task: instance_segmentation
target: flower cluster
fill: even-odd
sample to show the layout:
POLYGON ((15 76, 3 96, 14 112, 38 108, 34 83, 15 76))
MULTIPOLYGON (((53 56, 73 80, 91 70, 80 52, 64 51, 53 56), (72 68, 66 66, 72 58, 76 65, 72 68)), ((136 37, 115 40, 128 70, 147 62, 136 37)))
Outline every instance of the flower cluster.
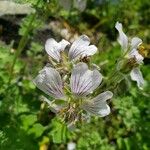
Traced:
POLYGON ((138 47, 142 44, 142 40, 141 39, 137 37, 133 37, 129 42, 129 40, 125 33, 123 32, 122 28, 122 24, 118 22, 117 22, 115 26, 119 33, 119 36, 118 41, 121 46, 123 52, 124 58, 123 62, 124 66, 124 67, 121 69, 130 71, 130 75, 132 80, 137 82, 138 87, 142 89, 144 84, 144 80, 142 74, 140 70, 140 65, 143 64, 144 55, 143 57, 138 50, 138 47))
POLYGON ((117 22, 115 26, 119 33, 118 41, 121 46, 123 53, 119 60, 117 65, 117 69, 113 72, 111 77, 104 81, 102 85, 101 84, 103 77, 96 67, 92 67, 88 59, 97 52, 97 47, 94 45, 90 45, 90 39, 85 35, 80 36, 79 38, 75 40, 72 44, 64 39, 59 42, 52 38, 47 40, 45 45, 45 49, 47 53, 49 58, 50 64, 48 64, 40 71, 38 75, 34 80, 35 85, 46 94, 50 96, 54 100, 50 100, 44 97, 44 101, 47 102, 51 110, 57 114, 69 127, 73 127, 76 123, 81 121, 88 120, 89 116, 96 115, 102 117, 107 116, 110 112, 110 108, 106 101, 113 97, 113 93, 107 89, 112 89, 108 86, 115 87, 111 84, 118 84, 123 79, 120 75, 126 75, 130 74, 132 80, 136 81, 139 88, 143 88, 144 80, 141 72, 139 67, 143 62, 144 57, 139 50, 142 40, 137 37, 133 37, 130 41, 125 34, 122 29, 122 24, 117 22), (108 84, 105 82, 109 82, 108 84))
POLYGON ((48 39, 45 45, 45 49, 47 53, 53 62, 57 62, 55 66, 51 67, 50 64, 47 65, 40 71, 38 76, 34 80, 34 82, 37 87, 48 95, 54 98, 53 102, 48 100, 49 99, 44 98, 49 105, 52 110, 58 114, 67 122, 69 126, 74 125, 77 121, 85 119, 86 114, 97 115, 103 117, 110 113, 110 107, 107 105, 106 100, 111 99, 114 94, 110 91, 105 91, 97 95, 96 97, 92 98, 92 95, 95 89, 100 85, 102 80, 102 76, 100 72, 95 69, 91 70, 87 64, 83 62, 84 58, 95 54, 98 48, 94 45, 90 45, 90 39, 86 35, 82 35, 76 40, 71 44, 67 41, 63 39, 59 42, 57 42, 53 39, 48 39), (70 46, 68 53, 66 51, 67 46, 70 46), (65 69, 65 73, 63 73, 64 71, 65 69))

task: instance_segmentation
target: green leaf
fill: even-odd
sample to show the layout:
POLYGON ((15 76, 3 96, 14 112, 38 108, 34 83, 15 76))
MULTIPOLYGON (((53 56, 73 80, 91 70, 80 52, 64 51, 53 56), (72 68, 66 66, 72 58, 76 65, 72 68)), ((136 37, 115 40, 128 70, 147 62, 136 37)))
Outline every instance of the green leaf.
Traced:
POLYGON ((39 123, 37 123, 33 125, 32 128, 31 127, 28 131, 28 134, 33 134, 35 137, 36 138, 40 137, 44 131, 46 129, 39 123))
POLYGON ((79 137, 78 144, 78 148, 81 149, 87 149, 89 147, 89 143, 86 139, 85 141, 85 138, 81 137, 80 139, 79 137))
POLYGON ((26 130, 31 126, 37 121, 37 116, 35 115, 23 115, 22 114, 21 119, 23 125, 23 129, 26 130))
POLYGON ((67 129, 65 125, 65 124, 62 123, 55 119, 52 121, 52 131, 48 134, 51 135, 54 143, 60 143, 65 142, 67 137, 66 136, 67 129))

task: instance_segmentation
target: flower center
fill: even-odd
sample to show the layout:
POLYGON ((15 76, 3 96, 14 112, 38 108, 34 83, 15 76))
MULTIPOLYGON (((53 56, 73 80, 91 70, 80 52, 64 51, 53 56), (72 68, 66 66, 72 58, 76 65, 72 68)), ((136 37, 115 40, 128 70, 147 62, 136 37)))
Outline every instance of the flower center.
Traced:
POLYGON ((149 53, 150 53, 150 49, 148 49, 145 45, 141 44, 140 46, 139 44, 137 51, 138 49, 139 54, 140 54, 144 57, 148 57, 149 53))

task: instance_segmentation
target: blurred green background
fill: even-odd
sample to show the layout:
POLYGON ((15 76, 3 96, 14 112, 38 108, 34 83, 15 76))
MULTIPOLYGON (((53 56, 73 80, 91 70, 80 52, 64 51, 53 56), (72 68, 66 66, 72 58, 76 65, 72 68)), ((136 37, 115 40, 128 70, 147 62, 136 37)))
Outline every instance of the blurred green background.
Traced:
POLYGON ((40 101, 40 97, 43 93, 33 85, 32 80, 38 72, 47 62, 47 57, 44 50, 44 46, 46 39, 52 37, 58 41, 63 38, 71 41, 77 36, 84 34, 88 35, 91 39, 92 43, 98 47, 99 51, 92 59, 93 62, 100 65, 102 74, 106 77, 115 65, 117 59, 121 53, 120 47, 117 41, 118 34, 114 27, 117 21, 121 22, 127 35, 132 37, 137 36, 141 38, 146 45, 147 50, 150 50, 150 0, 87 0, 86 6, 83 10, 68 1, 64 4, 64 0, 51 0, 47 1, 41 0, 16 0, 12 1, 21 5, 28 4, 32 7, 34 13, 15 13, 16 8, 11 12, 3 11, 0 5, 0 150, 66 150, 69 142, 76 142, 76 149, 81 150, 150 150, 150 93, 149 89, 150 81, 150 57, 145 58, 142 69, 143 75, 147 83, 147 87, 142 91, 138 90, 134 82, 131 83, 128 77, 126 81, 122 81, 121 86, 116 91, 116 95, 111 102, 111 114, 104 118, 93 117, 90 123, 83 124, 74 132, 62 132, 63 126, 45 104, 40 101))

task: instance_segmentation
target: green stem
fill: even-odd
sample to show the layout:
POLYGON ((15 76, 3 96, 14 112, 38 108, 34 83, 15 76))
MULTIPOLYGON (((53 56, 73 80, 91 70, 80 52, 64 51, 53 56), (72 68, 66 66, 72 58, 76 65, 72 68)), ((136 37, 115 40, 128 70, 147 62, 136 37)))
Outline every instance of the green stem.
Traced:
POLYGON ((124 77, 123 76, 119 71, 116 71, 111 77, 108 82, 107 87, 109 88, 111 86, 115 85, 115 86, 121 82, 121 79, 122 81, 124 77))
POLYGON ((123 81, 123 75, 119 72, 121 71, 119 71, 115 69, 116 70, 113 70, 112 74, 108 77, 109 78, 102 82, 102 83, 99 87, 96 93, 96 95, 99 93, 103 92, 105 90, 103 89, 110 90, 110 89, 114 90, 111 88, 117 85, 121 82, 122 79, 123 81))
MULTIPOLYGON (((32 23, 34 22, 36 15, 36 11, 32 16, 26 30, 24 35, 22 37, 20 41, 14 57, 11 68, 10 69, 10 73, 8 82, 8 86, 11 82, 12 78, 14 70, 14 69, 17 59, 24 48, 25 47, 28 40, 29 33, 32 29, 32 23)), ((41 0, 38 0, 36 6, 38 6, 38 5, 40 1, 41 0)))
POLYGON ((66 125, 64 124, 62 124, 61 137, 62 142, 65 142, 67 137, 67 134, 66 136, 67 132, 66 125))

